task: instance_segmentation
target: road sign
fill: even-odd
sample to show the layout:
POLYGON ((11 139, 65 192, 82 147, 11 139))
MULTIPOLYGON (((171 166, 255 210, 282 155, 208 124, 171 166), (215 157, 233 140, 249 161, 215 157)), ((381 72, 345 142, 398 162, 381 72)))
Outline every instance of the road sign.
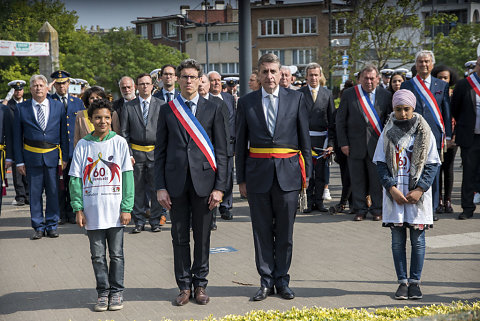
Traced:
POLYGON ((343 84, 349 79, 349 75, 348 74, 344 74, 343 76, 342 74, 342 84, 343 84))
POLYGON ((342 58, 342 62, 343 68, 348 68, 348 62, 349 56, 347 55, 343 55, 342 58))

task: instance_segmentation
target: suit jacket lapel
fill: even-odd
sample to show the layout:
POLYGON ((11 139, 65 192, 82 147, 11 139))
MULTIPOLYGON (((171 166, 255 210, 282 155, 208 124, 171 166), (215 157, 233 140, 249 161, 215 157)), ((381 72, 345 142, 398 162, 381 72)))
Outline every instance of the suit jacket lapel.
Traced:
POLYGON ((137 98, 135 98, 134 108, 139 118, 140 122, 143 126, 145 126, 143 118, 142 106, 140 104, 140 100, 137 96, 137 98))
POLYGON ((475 116, 476 114, 476 93, 474 89, 469 85, 469 90, 471 98, 473 111, 475 116))
POLYGON ((276 120, 275 125, 275 134, 278 128, 280 128, 284 118, 285 118, 286 113, 288 104, 287 100, 288 98, 286 90, 282 90, 282 88, 280 88, 278 98, 278 107, 276 120))
POLYGON ((262 91, 261 89, 256 92, 257 97, 254 99, 255 103, 254 109, 260 122, 262 123, 265 130, 268 134, 270 134, 266 121, 266 120, 263 108, 263 102, 262 104, 263 99, 262 95, 262 91))
MULTIPOLYGON (((311 110, 312 109, 316 102, 313 102, 313 98, 309 88, 308 85, 304 87, 307 89, 304 92, 304 94, 306 102, 306 106, 312 106, 311 110)), ((317 93, 317 102, 319 99, 319 93, 317 93)))

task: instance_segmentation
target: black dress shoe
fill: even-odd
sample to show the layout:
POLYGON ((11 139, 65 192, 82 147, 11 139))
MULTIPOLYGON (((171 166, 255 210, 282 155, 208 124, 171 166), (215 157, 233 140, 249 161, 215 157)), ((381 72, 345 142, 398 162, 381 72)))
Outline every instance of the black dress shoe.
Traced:
POLYGON ((267 298, 267 296, 275 294, 274 293, 274 288, 272 287, 273 288, 264 287, 262 286, 253 297, 253 301, 261 301, 267 298))
POLYGON ((322 203, 321 205, 317 205, 317 210, 321 212, 328 212, 328 210, 322 203))
POLYGON ((44 235, 44 231, 38 230, 37 229, 31 237, 31 240, 36 240, 41 239, 44 235))
POLYGON ((473 213, 469 215, 465 213, 461 213, 460 215, 459 213, 458 219, 461 220, 465 220, 473 217, 473 213))
POLYGON ((161 228, 160 225, 155 225, 151 227, 151 231, 154 232, 161 232, 161 228))
POLYGON ((49 230, 47 231, 46 232, 46 236, 50 238, 55 238, 59 237, 59 232, 58 234, 57 230, 49 230))
POLYGON ((233 216, 229 209, 223 209, 225 210, 220 210, 221 218, 225 220, 232 220, 233 218, 233 216))
POLYGON ((439 219, 440 218, 436 215, 433 215, 433 221, 438 221, 439 219))
POLYGON ((443 214, 445 212, 444 207, 443 205, 438 205, 436 209, 435 208, 435 213, 439 214, 443 214))
POLYGON ((16 202, 16 206, 24 206, 25 204, 25 200, 23 199, 18 200, 16 202))
POLYGON ((282 288, 277 287, 277 292, 283 299, 290 300, 296 297, 293 291, 287 286, 284 287, 280 287, 282 288))
POLYGON ((303 213, 307 214, 312 212, 313 209, 312 208, 313 206, 308 205, 303 211, 303 213))
POLYGON ((144 230, 144 226, 140 225, 136 225, 131 232, 133 234, 137 234, 144 230))

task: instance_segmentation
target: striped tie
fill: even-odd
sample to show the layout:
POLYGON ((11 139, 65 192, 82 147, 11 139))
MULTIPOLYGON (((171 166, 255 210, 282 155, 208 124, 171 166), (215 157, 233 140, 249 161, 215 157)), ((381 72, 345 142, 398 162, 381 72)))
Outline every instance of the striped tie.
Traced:
POLYGON ((39 124, 43 131, 44 130, 45 130, 46 125, 45 120, 45 115, 41 104, 38 104, 36 105, 37 109, 37 119, 39 124))
POLYGON ((269 101, 269 103, 267 107, 267 125, 270 133, 272 137, 273 137, 275 129, 276 117, 274 107, 274 96, 271 94, 268 95, 269 101))
POLYGON ((147 125, 148 120, 148 116, 149 108, 148 103, 145 99, 143 102, 144 107, 143 108, 143 118, 145 126, 147 125))

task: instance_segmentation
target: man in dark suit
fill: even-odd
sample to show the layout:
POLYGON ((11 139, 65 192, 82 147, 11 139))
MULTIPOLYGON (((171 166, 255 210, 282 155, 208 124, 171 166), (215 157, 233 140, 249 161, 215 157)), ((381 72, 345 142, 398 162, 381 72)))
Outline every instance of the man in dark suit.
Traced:
MULTIPOLYGON (((5 121, 5 135, 13 139, 14 116, 17 104, 23 103, 24 99, 24 87, 26 84, 26 82, 22 80, 15 80, 8 83, 8 85, 14 89, 13 97, 8 101, 4 117, 5 121)), ((12 173, 15 191, 15 200, 11 203, 18 206, 24 206, 25 204, 29 204, 28 189, 27 181, 26 176, 21 175, 17 170, 14 161, 11 165, 12 169, 12 173)), ((11 157, 13 157, 13 146, 7 146, 7 148, 12 148, 11 157)))
POLYGON ((333 115, 335 108, 331 91, 325 88, 320 85, 320 80, 323 75, 322 69, 320 65, 316 63, 311 63, 305 68, 307 85, 298 90, 304 94, 309 120, 309 131, 312 148, 324 149, 324 152, 318 152, 314 166, 313 174, 307 190, 307 207, 303 213, 310 213, 313 209, 317 209, 321 212, 327 212, 328 210, 323 203, 323 194, 327 179, 325 171, 326 161, 332 152, 334 144, 334 123, 333 115))
POLYGON ((68 157, 68 144, 65 108, 62 103, 47 97, 48 85, 46 77, 42 75, 33 75, 30 80, 30 90, 33 98, 17 105, 15 113, 14 138, 14 157, 18 171, 23 175, 27 175, 28 184, 30 193, 30 209, 32 226, 36 232, 31 236, 33 240, 42 238, 45 232, 48 237, 58 237, 57 226, 60 214, 59 210, 57 165, 65 168, 68 157), (46 201, 45 218, 43 214, 43 206, 42 195, 44 187, 46 194, 46 201), (64 162, 59 164, 59 156, 64 162))
MULTIPOLYGON (((417 76, 401 84, 401 89, 407 89, 411 91, 415 94, 417 100, 415 110, 415 112, 423 116, 429 125, 435 137, 439 155, 443 160, 443 147, 446 138, 447 148, 451 145, 452 130, 451 121, 449 91, 449 84, 430 75, 434 67, 435 61, 434 55, 432 51, 424 50, 416 54, 415 64, 417 76), (428 104, 424 97, 428 95, 427 89, 432 94, 439 109, 439 117, 436 117, 437 112, 435 112, 436 106, 428 104), (421 92, 420 88, 424 88, 423 95, 421 92)), ((440 188, 439 183, 440 171, 439 169, 432 185, 432 194, 433 208, 435 209, 439 203, 439 198, 440 188)), ((438 216, 434 215, 434 221, 438 220, 438 216)))
POLYGON ((64 189, 59 191, 60 213, 60 219, 59 224, 64 224, 66 221, 76 225, 75 215, 70 204, 69 179, 70 162, 73 157, 74 145, 74 139, 76 115, 78 112, 85 109, 83 102, 79 98, 69 95, 70 74, 67 72, 62 70, 58 70, 53 72, 50 77, 55 81, 53 86, 54 86, 56 93, 51 96, 52 99, 61 102, 65 109, 67 124, 67 137, 69 145, 69 151, 66 168, 64 168, 63 176, 64 182, 64 189))
POLYGON ((155 146, 155 166, 157 198, 160 204, 170 212, 172 226, 171 230, 174 256, 174 266, 176 281, 180 291, 175 300, 176 305, 181 306, 189 302, 193 284, 195 301, 199 304, 206 304, 210 301, 206 291, 209 263, 210 231, 212 217, 209 212, 221 202, 226 183, 227 151, 224 122, 220 106, 201 97, 198 93, 199 78, 201 74, 201 65, 191 58, 181 62, 177 69, 181 93, 171 102, 161 107, 157 128, 157 140, 155 146), (194 258, 192 266, 190 254, 190 221, 193 232, 194 246, 194 258))
POLYGON ((148 194, 151 201, 151 208, 149 222, 152 232, 161 232, 160 221, 162 215, 165 216, 165 210, 161 207, 156 198, 155 186, 154 179, 155 175, 154 168, 154 148, 156 137, 158 117, 161 105, 165 103, 164 101, 151 96, 153 85, 151 76, 145 73, 137 76, 136 83, 140 96, 126 103, 122 113, 121 128, 121 134, 127 141, 130 145, 134 163, 135 200, 132 214, 135 224, 132 234, 136 234, 142 231, 146 222, 145 196, 148 194))
POLYGON ((458 217, 461 221, 472 217, 476 207, 473 201, 475 191, 477 190, 476 183, 480 169, 480 55, 477 60, 473 73, 468 77, 457 82, 452 97, 452 115, 456 122, 455 131, 455 142, 461 149, 461 154, 463 166, 463 170, 461 192, 461 204, 463 211, 458 217))
POLYGON ((170 64, 165 64, 167 65, 162 66, 160 73, 161 79, 164 86, 152 96, 168 102, 176 98, 180 92, 174 87, 177 81, 177 77, 175 72, 175 66, 170 64))
POLYGON ((128 102, 136 98, 135 93, 136 88, 135 85, 134 81, 131 77, 127 76, 123 76, 120 80, 119 82, 119 86, 121 93, 122 97, 118 99, 113 102, 113 109, 116 111, 120 121, 121 121, 121 116, 123 109, 124 105, 128 102))
POLYGON ((337 111, 336 120, 336 131, 338 143, 342 151, 348 158, 348 164, 351 178, 353 207, 355 215, 354 221, 362 221, 368 212, 372 213, 374 221, 380 221, 382 217, 382 189, 375 165, 372 161, 379 136, 388 116, 392 111, 391 93, 379 86, 379 76, 378 69, 372 65, 368 65, 361 70, 359 77, 359 85, 355 86, 344 91, 342 95, 340 105, 337 111), (370 195, 372 203, 369 210, 366 199, 366 195, 370 195))
POLYGON ((228 93, 222 91, 221 75, 215 71, 208 72, 208 78, 210 82, 210 95, 223 100, 228 108, 229 116, 228 120, 230 132, 229 142, 227 148, 228 163, 227 172, 227 184, 225 194, 219 208, 219 211, 223 220, 232 220, 234 215, 230 212, 233 206, 233 159, 235 148, 235 128, 236 102, 234 96, 228 93))
POLYGON ((280 76, 280 59, 273 54, 265 54, 258 60, 259 76, 262 88, 239 98, 236 125, 236 170, 240 193, 248 199, 253 230, 256 264, 260 279, 261 287, 253 297, 253 300, 259 301, 274 293, 274 286, 284 299, 292 299, 296 296, 289 286, 289 270, 291 262, 293 246, 293 228, 299 193, 302 187, 306 187, 312 169, 311 148, 308 130, 308 115, 303 94, 297 91, 286 89, 279 86, 280 76), (303 171, 300 163, 302 154, 305 161, 303 171))

